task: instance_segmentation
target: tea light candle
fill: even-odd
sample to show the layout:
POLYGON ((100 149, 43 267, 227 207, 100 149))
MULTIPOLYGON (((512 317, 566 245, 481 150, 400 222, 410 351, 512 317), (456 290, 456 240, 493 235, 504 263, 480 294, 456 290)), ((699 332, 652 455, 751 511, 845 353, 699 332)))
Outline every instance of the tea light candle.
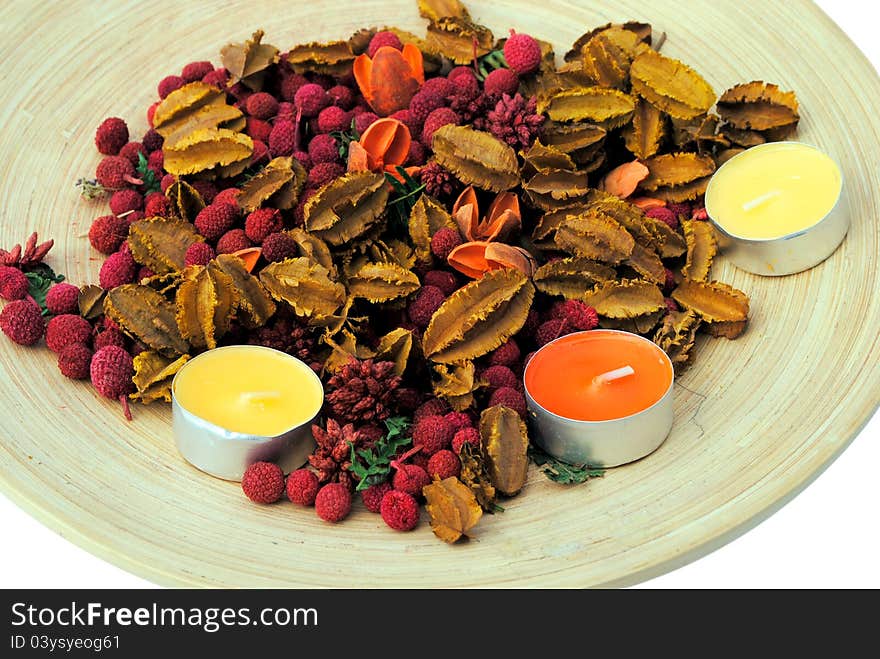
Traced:
POLYGON ((668 356, 654 343, 635 334, 614 330, 594 330, 564 336, 546 345, 536 352, 527 365, 524 374, 525 393, 536 440, 549 454, 565 462, 610 467, 636 460, 655 450, 668 436, 673 420, 672 400, 673 368, 668 356))
POLYGON ((250 463, 262 460, 278 462, 295 468, 301 465, 313 446, 310 425, 323 405, 323 389, 319 378, 307 364, 287 354, 261 346, 237 345, 210 350, 187 362, 176 375, 172 384, 174 433, 179 451, 194 466, 215 476, 229 480, 239 480, 250 463))
POLYGON ((756 274, 772 276, 790 274, 811 268, 829 257, 842 241, 849 227, 849 217, 842 201, 843 182, 840 168, 829 156, 812 146, 795 142, 775 142, 757 146, 738 154, 719 168, 710 181, 705 198, 706 210, 718 233, 720 245, 734 264, 743 269, 756 274))

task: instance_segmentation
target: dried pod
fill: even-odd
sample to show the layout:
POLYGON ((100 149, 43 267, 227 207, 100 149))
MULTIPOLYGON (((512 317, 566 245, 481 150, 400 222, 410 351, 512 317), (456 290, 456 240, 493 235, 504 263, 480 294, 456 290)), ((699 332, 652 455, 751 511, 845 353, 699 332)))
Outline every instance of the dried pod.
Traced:
POLYGON ((621 224, 605 213, 590 210, 577 216, 567 218, 556 231, 554 241, 558 248, 575 256, 615 264, 625 261, 632 253, 635 243, 633 237, 621 224))
POLYGON ((327 269, 331 279, 336 279, 337 275, 337 270, 332 257, 330 250, 325 241, 324 241, 316 235, 308 232, 298 227, 296 227, 286 232, 297 244, 301 256, 307 257, 327 269))
POLYGON ((539 112, 547 114, 553 122, 575 122, 584 121, 598 125, 607 130, 617 128, 626 124, 632 117, 634 109, 634 97, 614 89, 595 86, 569 89, 565 89, 554 94, 544 101, 538 108, 539 112))
POLYGON ((542 241, 548 239, 552 239, 555 232, 559 227, 567 218, 577 216, 581 210, 581 204, 571 204, 573 205, 563 207, 545 212, 538 221, 532 233, 532 239, 536 241, 542 241))
POLYGON ((672 293, 672 298, 686 309, 693 310, 704 320, 710 323, 719 322, 740 322, 748 320, 749 301, 747 296, 742 292, 726 284, 719 282, 703 282, 684 279, 672 293))
POLYGON ((661 241, 659 252, 661 258, 676 258, 684 254, 687 248, 685 241, 679 233, 663 222, 655 219, 646 217, 645 221, 651 224, 653 228, 659 234, 661 241))
POLYGON ((532 276, 537 266, 535 259, 530 253, 522 248, 504 243, 484 241, 472 241, 458 246, 447 256, 447 261, 450 266, 469 277, 478 279, 491 270, 510 268, 516 269, 528 277, 532 276))
POLYGON ((304 210, 305 228, 331 245, 338 246, 364 235, 374 226, 383 215, 389 194, 389 189, 382 174, 370 172, 351 172, 325 185, 307 202, 304 210))
POLYGON ((457 0, 418 0, 418 7, 420 15, 430 21, 437 21, 445 17, 454 17, 466 19, 470 18, 469 12, 463 4, 457 0))
POLYGON ((624 91, 629 86, 629 69, 634 58, 644 49, 648 48, 636 33, 621 27, 610 27, 594 35, 581 49, 583 71, 599 86, 616 88, 624 91))
POLYGON ((492 483, 498 492, 507 496, 515 496, 526 483, 529 459, 527 453, 529 441, 526 425, 517 412, 509 408, 497 405, 483 410, 480 417, 479 427, 482 451, 492 483))
POLYGON ((324 369, 332 374, 339 371, 350 362, 352 358, 360 360, 365 359, 371 359, 375 357, 375 352, 357 342, 357 337, 347 329, 342 329, 334 333, 326 332, 321 341, 331 348, 331 352, 324 362, 324 369))
POLYGON ((153 116, 153 128, 164 136, 169 135, 186 122, 187 118, 202 107, 226 105, 225 94, 215 86, 200 82, 193 82, 183 86, 167 95, 157 106, 153 116))
POLYGON ((408 226, 410 237, 415 248, 415 254, 418 262, 426 263, 431 260, 430 242, 433 235, 441 228, 457 229, 455 222, 442 204, 432 197, 423 193, 413 207, 410 216, 408 226))
POLYGON ((290 192, 284 195, 284 206, 277 206, 281 208, 289 208, 295 204, 305 183, 306 173, 300 164, 291 157, 279 157, 273 159, 258 173, 243 185, 237 199, 239 206, 247 213, 252 212, 279 193, 286 187, 290 188, 290 192))
POLYGON ((99 286, 95 285, 86 285, 80 288, 78 299, 78 307, 80 316, 89 321, 93 321, 103 315, 103 304, 106 294, 106 290, 99 286))
POLYGON ((702 322, 701 318, 693 311, 688 310, 679 312, 671 312, 665 316, 662 326, 658 329, 653 338, 654 343, 664 350, 672 362, 677 374, 681 373, 689 362, 690 352, 694 345, 696 333, 702 322))
POLYGON ((536 207, 548 211, 572 205, 575 201, 583 198, 590 190, 587 176, 583 172, 549 169, 537 173, 524 183, 523 187, 536 207))
POLYGON ((394 263, 387 262, 373 263, 367 262, 358 268, 348 279, 348 289, 351 296, 358 298, 362 298, 374 303, 385 302, 407 296, 416 291, 420 288, 420 281, 415 273, 394 263))
POLYGON ((708 114, 689 120, 672 119, 671 123, 673 128, 672 135, 672 141, 678 151, 695 150, 700 154, 710 151, 715 147, 724 148, 730 146, 729 140, 722 134, 717 131, 720 120, 716 114, 708 114))
POLYGON ((592 156, 603 146, 607 133, 605 129, 594 124, 586 123, 569 123, 547 122, 544 127, 542 139, 549 147, 557 149, 574 157, 576 155, 581 159, 586 156, 592 156))
POLYGON ((665 281, 666 273, 665 267, 656 252, 636 241, 633 250, 629 257, 624 263, 644 278, 658 285, 662 285, 665 281))
POLYGON ((298 257, 270 264, 260 272, 260 279, 273 298, 289 303, 297 315, 311 318, 329 316, 338 310, 346 302, 346 291, 343 285, 330 279, 328 269, 305 257, 298 257))
POLYGON ((522 170, 523 174, 532 174, 538 172, 546 172, 552 170, 566 170, 570 171, 576 169, 576 165, 570 156, 558 147, 544 145, 539 138, 526 152, 521 153, 524 162, 522 170))
POLYGON ((727 338, 732 340, 737 338, 742 334, 746 327, 747 321, 730 321, 708 322, 703 324, 702 327, 710 336, 727 338))
POLYGON ((261 43, 264 33, 261 29, 253 33, 252 38, 242 43, 231 43, 221 48, 221 60, 230 75, 229 84, 234 84, 240 81, 252 89, 257 90, 261 89, 266 69, 278 59, 278 49, 271 45, 261 43))
POLYGON ((721 133, 731 144, 745 149, 760 145, 767 142, 766 137, 757 131, 736 128, 729 124, 721 128, 721 133))
POLYGON ((445 399, 455 411, 461 411, 471 407, 474 401, 474 392, 485 384, 475 378, 475 367, 473 361, 465 361, 457 364, 432 364, 432 388, 435 396, 445 399))
POLYGON ((200 173, 221 166, 231 165, 250 158, 253 150, 253 142, 249 136, 226 129, 201 129, 191 132, 171 146, 164 145, 164 167, 168 172, 177 176, 200 173))
POLYGON ((422 492, 427 501, 426 509, 431 518, 431 526, 435 536, 448 543, 453 543, 464 537, 471 528, 478 522, 482 515, 482 510, 470 488, 466 486, 454 476, 441 480, 436 480, 423 488, 422 492))
MULTIPOLYGON (((756 81, 738 85, 726 91, 718 101, 718 111, 722 119, 738 129, 745 130, 764 131, 784 128, 783 134, 793 131, 799 120, 798 103, 794 92, 783 92, 777 85, 756 81)), ((782 139, 781 135, 775 135, 775 139, 782 139)))
POLYGON ((645 163, 650 172, 648 176, 640 185, 642 189, 653 192, 662 188, 672 188, 689 184, 709 176, 715 171, 715 164, 711 157, 703 156, 693 153, 674 153, 661 155, 648 159, 645 163))
POLYGON ((615 329, 637 334, 646 334, 653 331, 657 326, 664 314, 663 310, 640 315, 633 318, 611 318, 599 315, 599 323, 600 327, 610 329, 615 329))
POLYGON ((666 57, 651 49, 646 49, 634 59, 630 71, 633 90, 660 110, 674 117, 688 119, 707 113, 716 101, 715 92, 706 80, 695 71, 680 61, 666 57))
POLYGON ((115 288, 108 292, 104 302, 104 311, 107 317, 114 321, 128 334, 142 343, 166 356, 174 356, 187 353, 190 347, 180 334, 176 321, 174 305, 158 292, 149 287, 135 284, 127 284, 115 288))
POLYGON ((189 359, 189 355, 182 355, 176 358, 165 357, 154 351, 145 350, 134 357, 133 363, 135 373, 132 380, 138 390, 129 397, 143 403, 148 404, 156 400, 162 400, 170 403, 172 399, 171 388, 173 377, 189 359))
POLYGON ((469 18, 460 16, 444 16, 430 22, 427 28, 426 44, 430 50, 439 54, 460 65, 470 64, 475 57, 481 57, 489 53, 493 48, 495 41, 493 34, 487 27, 473 23, 469 18))
POLYGON ((168 187, 165 193, 175 215, 185 221, 192 223, 200 211, 205 208, 205 203, 201 195, 196 189, 186 182, 182 180, 176 180, 172 185, 168 187))
POLYGON ((459 478, 473 493, 480 506, 484 511, 492 513, 496 510, 496 491, 490 477, 480 449, 465 442, 460 449, 459 456, 461 463, 461 472, 459 478))
POLYGON ((517 332, 524 324, 534 296, 534 287, 527 277, 515 269, 502 269, 488 272, 481 278, 463 286, 446 299, 433 316, 423 336, 423 350, 427 358, 439 363, 452 363, 475 358, 494 350, 517 332))
POLYGON ((621 24, 612 24, 610 23, 597 27, 582 35, 573 43, 572 48, 563 56, 566 62, 577 60, 582 57, 582 49, 595 36, 612 28, 617 28, 629 31, 636 35, 641 43, 650 46, 652 42, 652 28, 650 24, 631 21, 621 24))
POLYGON ((350 72, 354 61, 355 55, 348 40, 340 40, 322 43, 316 42, 298 45, 288 51, 285 57, 286 63, 297 73, 313 72, 336 76, 341 76, 350 72))
POLYGON ((229 331, 233 314, 238 303, 238 294, 231 277, 218 268, 192 267, 184 271, 184 276, 176 295, 176 321, 181 334, 195 348, 216 348, 218 340, 229 331))
POLYGON ((450 171, 465 184, 496 192, 508 190, 519 183, 519 168, 516 153, 512 148, 488 133, 465 126, 455 126, 450 124, 442 127, 434 133, 432 146, 437 162, 450 171))
POLYGON ((655 251, 659 250, 663 242, 661 234, 656 227, 654 222, 647 218, 642 210, 633 204, 614 195, 598 190, 591 190, 586 208, 595 211, 605 214, 620 223, 633 237, 640 244, 655 251))
POLYGON ((222 254, 208 264, 208 269, 218 268, 231 277, 232 283, 235 288, 238 307, 238 315, 246 327, 254 328, 263 326, 275 313, 276 307, 266 290, 257 278, 250 274, 241 258, 232 255, 222 254))
POLYGON ((598 262, 578 257, 570 257, 549 262, 543 265, 534 274, 534 284, 538 290, 549 295, 559 295, 571 299, 578 299, 588 292, 597 284, 615 279, 616 275, 614 269, 598 262))
POLYGON ((409 358, 412 353, 414 339, 412 331, 401 328, 396 328, 380 338, 375 353, 375 358, 379 361, 391 361, 395 363, 395 373, 400 376, 405 372, 409 358))
POLYGON ((580 298, 595 309, 599 315, 612 319, 631 319, 658 311, 665 306, 663 295, 657 286, 649 282, 638 280, 630 280, 625 279, 618 281, 609 281, 601 283, 580 298))
POLYGON ((700 178, 688 183, 672 186, 661 186, 650 192, 650 196, 671 203, 678 203, 695 200, 705 194, 712 175, 700 178))
POLYGON ((686 262, 682 269, 682 273, 685 278, 695 281, 707 281, 714 257, 717 251, 717 244, 713 228, 708 222, 687 220, 683 220, 682 225, 687 246, 687 255, 686 262))
POLYGON ((210 103, 194 109, 175 118, 168 122, 158 131, 164 138, 163 148, 173 148, 183 139, 197 130, 227 129, 239 133, 246 125, 246 121, 242 112, 236 106, 225 103, 225 97, 219 95, 210 103))
POLYGON ((666 133, 667 122, 664 114, 644 98, 639 98, 636 103, 631 125, 625 128, 622 132, 627 149, 639 159, 644 160, 656 155, 659 150, 662 141, 666 133))
POLYGON ((182 270, 185 266, 185 253, 192 244, 205 240, 198 233, 192 224, 182 219, 174 218, 153 217, 134 222, 130 225, 128 241, 134 261, 146 266, 158 274, 170 273, 182 270))

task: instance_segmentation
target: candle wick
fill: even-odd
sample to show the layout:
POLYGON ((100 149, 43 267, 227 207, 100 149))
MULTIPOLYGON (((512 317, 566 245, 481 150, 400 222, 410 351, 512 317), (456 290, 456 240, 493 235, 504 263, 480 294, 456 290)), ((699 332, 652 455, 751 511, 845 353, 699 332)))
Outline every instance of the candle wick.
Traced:
POLYGON ((607 384, 622 378, 633 375, 636 371, 629 365, 606 372, 599 375, 594 378, 594 383, 599 384, 607 384))
POLYGON ((744 211, 748 212, 758 207, 767 203, 776 197, 781 195, 781 190, 772 190, 748 202, 744 203, 742 207, 744 211))

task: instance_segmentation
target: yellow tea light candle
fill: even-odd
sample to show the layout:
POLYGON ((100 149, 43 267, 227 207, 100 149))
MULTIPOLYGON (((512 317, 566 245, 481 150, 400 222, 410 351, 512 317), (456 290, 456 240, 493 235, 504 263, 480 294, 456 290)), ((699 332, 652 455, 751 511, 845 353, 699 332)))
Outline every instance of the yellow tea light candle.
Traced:
POLYGON ((796 142, 775 142, 758 146, 739 154, 724 164, 711 179, 705 197, 707 213, 717 230, 722 248, 735 265, 751 272, 763 275, 784 275, 808 269, 830 256, 844 238, 849 225, 849 218, 842 202, 843 181, 840 168, 829 156, 812 146, 796 142))
POLYGON ((176 375, 172 385, 174 430, 179 450, 187 460, 199 468, 219 477, 234 480, 239 479, 249 464, 258 460, 280 461, 298 448, 311 449, 310 424, 323 405, 323 388, 317 375, 303 362, 282 352, 263 347, 242 345, 224 347, 206 352, 191 360, 176 375))

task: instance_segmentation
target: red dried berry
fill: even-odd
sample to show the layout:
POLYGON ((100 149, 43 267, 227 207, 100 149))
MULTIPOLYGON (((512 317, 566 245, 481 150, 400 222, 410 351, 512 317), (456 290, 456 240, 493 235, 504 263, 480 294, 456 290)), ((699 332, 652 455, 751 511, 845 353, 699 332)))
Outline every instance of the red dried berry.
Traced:
POLYGON ((328 522, 335 523, 340 521, 348 515, 351 509, 352 499, 349 489, 341 483, 327 483, 318 492, 315 501, 315 507, 317 515, 323 520, 328 522))
POLYGON ((237 220, 239 212, 237 205, 220 202, 215 198, 215 202, 207 206, 198 213, 195 219, 194 224, 197 231, 207 239, 213 241, 217 240, 232 228, 237 220))
POLYGON ((390 115, 390 117, 399 121, 405 125, 409 130, 412 137, 421 134, 422 122, 417 121, 409 109, 402 109, 390 115))
POLYGON ((646 212, 646 216, 663 222, 674 230, 677 230, 679 226, 679 220, 675 213, 667 207, 659 207, 650 209, 646 212))
POLYGON ((147 159, 147 168, 156 172, 161 172, 164 168, 164 154, 162 150, 157 150, 150 153, 147 159))
POLYGON ((145 158, 147 155, 147 151, 140 142, 129 142, 120 149, 118 155, 127 159, 128 159, 136 168, 140 161, 140 155, 143 154, 145 158))
POLYGON ((455 93, 456 89, 454 83, 445 77, 439 76, 425 81, 420 90, 429 92, 441 96, 445 98, 455 93))
POLYGON ((454 434, 453 429, 443 416, 428 416, 415 423, 412 430, 413 446, 422 448, 422 453, 429 457, 438 451, 449 447, 454 434))
POLYGON ((427 118, 433 111, 446 106, 446 98, 435 91, 423 90, 419 90, 413 97, 409 105, 409 110, 413 121, 419 124, 424 124, 427 118))
POLYGON ((240 193, 240 189, 233 187, 226 188, 218 192, 211 203, 214 204, 229 204, 238 209, 238 203, 237 199, 240 193))
POLYGON ((233 229, 222 235, 216 243, 216 254, 230 254, 243 249, 246 249, 254 245, 247 237, 243 229, 233 229))
POLYGON ((111 117, 106 119, 98 126, 95 136, 95 144, 99 152, 105 155, 114 155, 118 154, 120 150, 129 140, 129 130, 124 120, 117 117, 111 117))
POLYGON ((598 325, 598 314, 594 308, 579 300, 565 300, 554 303, 550 311, 550 318, 555 319, 565 319, 572 330, 583 331, 595 329, 598 325))
POLYGON ((272 125, 268 122, 254 117, 247 117, 246 122, 246 133, 254 140, 258 140, 268 144, 272 129, 272 125))
POLYGON ((112 327, 101 332, 96 335, 93 343, 95 351, 108 346, 116 346, 125 349, 127 345, 127 341, 124 334, 119 330, 112 327))
POLYGON ((298 252, 298 247, 296 241, 286 233, 280 232, 269 234, 262 243, 262 256, 269 262, 276 262, 297 256, 298 252))
POLYGON ((691 218, 695 209, 691 203, 687 202, 680 202, 676 203, 671 203, 667 204, 666 208, 671 211, 676 218, 684 217, 685 218, 691 218))
POLYGON ((675 312, 679 312, 680 308, 676 301, 674 299, 667 297, 664 298, 664 303, 669 313, 675 312))
POLYGON ((521 354, 520 348, 515 341, 511 339, 500 346, 490 354, 489 361, 490 365, 499 365, 510 366, 519 361, 521 354))
POLYGON ((426 165, 422 167, 420 174, 420 180, 426 186, 425 191, 430 195, 436 197, 448 197, 454 194, 456 190, 460 188, 461 184, 455 176, 436 161, 431 159, 426 165))
POLYGON ((535 333, 535 340, 539 347, 545 345, 558 338, 572 332, 574 328, 564 319, 551 319, 541 324, 537 329, 535 333))
POLYGON ((109 290, 125 284, 133 283, 135 279, 137 271, 137 266, 129 251, 119 251, 110 255, 102 265, 99 274, 99 282, 102 288, 109 290))
POLYGON ((300 74, 293 74, 284 77, 281 83, 280 92, 281 98, 285 101, 293 103, 297 92, 300 88, 310 83, 309 80, 304 76, 300 74))
POLYGON ((160 101, 156 101, 148 107, 146 114, 147 120, 151 128, 153 126, 153 122, 156 109, 160 103, 160 101))
POLYGON ((419 329, 425 329, 428 325, 433 315, 442 304, 446 298, 442 291, 438 287, 427 285, 429 286, 422 286, 408 307, 407 312, 410 319, 419 329))
POLYGON ((90 365, 90 377, 93 385, 100 395, 113 399, 117 399, 135 391, 132 379, 134 373, 133 360, 131 355, 122 348, 115 346, 107 346, 95 352, 90 365))
POLYGON ((160 182, 160 189, 163 194, 176 182, 176 176, 169 174, 165 174, 162 178, 160 182))
POLYGON ((458 286, 456 278, 451 272, 440 270, 431 270, 424 275, 423 282, 423 286, 433 286, 439 288, 445 296, 451 295, 456 290, 458 286))
POLYGON ((297 109, 301 112, 303 117, 308 118, 316 117, 320 111, 329 105, 331 100, 327 94, 324 88, 317 84, 311 83, 302 86, 296 91, 293 101, 297 109))
POLYGON ((501 405, 512 409, 518 413, 522 418, 526 418, 526 402, 523 394, 519 391, 511 387, 501 387, 491 394, 489 401, 489 406, 501 405))
POLYGON ((469 77, 476 80, 475 72, 471 66, 455 66, 449 73, 447 76, 448 81, 455 82, 460 76, 469 77))
POLYGON ((308 154, 313 164, 339 162, 340 160, 339 145, 335 138, 327 133, 315 136, 309 143, 308 148, 308 154))
POLYGON ((390 47, 398 50, 402 50, 403 46, 402 42, 396 34, 390 31, 378 31, 372 38, 369 43, 366 53, 372 59, 375 55, 377 50, 382 47, 390 47))
POLYGON ((201 79, 205 84, 223 88, 225 88, 228 81, 228 71, 224 68, 218 68, 209 72, 201 79))
POLYGON ((341 108, 335 105, 330 105, 319 112, 317 119, 317 125, 319 133, 326 133, 343 131, 347 131, 350 126, 352 118, 350 114, 341 108))
POLYGON ((409 531, 415 528, 418 524, 420 512, 419 505, 414 497, 404 492, 393 490, 386 493, 381 500, 380 511, 383 520, 390 528, 400 531, 409 531))
POLYGON ((195 242, 187 250, 184 258, 185 266, 206 266, 216 255, 214 250, 207 242, 195 242))
POLYGON ((421 496, 423 486, 430 484, 431 480, 424 468, 414 464, 398 464, 392 480, 392 485, 395 490, 407 493, 415 497, 421 496))
POLYGON ((542 57, 541 47, 535 39, 527 34, 516 32, 512 29, 503 49, 505 59, 508 65, 522 75, 527 75, 535 72, 539 69, 542 57))
POLYGON ((48 348, 57 354, 67 345, 74 343, 81 343, 86 344, 91 340, 92 328, 89 322, 76 314, 63 314, 54 317, 49 321, 46 330, 46 343, 48 348))
POLYGON ((288 476, 286 484, 286 490, 289 500, 294 503, 303 506, 310 506, 314 505, 319 486, 319 482, 317 477, 312 471, 303 468, 294 471, 288 476))
POLYGON ((278 209, 270 208, 259 208, 250 213, 245 220, 245 234, 249 240, 257 244, 261 244, 269 235, 279 231, 283 228, 283 222, 281 214, 278 209))
POLYGON ((443 126, 448 125, 458 125, 460 122, 460 117, 453 109, 442 107, 431 112, 425 120, 421 136, 421 140, 424 146, 431 148, 434 133, 443 126))
POLYGON ((404 162, 404 166, 409 167, 417 167, 425 164, 428 156, 428 152, 425 146, 421 142, 413 140, 410 144, 409 150, 406 158, 404 162))
POLYGON ((428 462, 428 475, 432 478, 436 478, 443 479, 451 477, 458 477, 461 472, 461 463, 456 453, 448 449, 444 449, 431 456, 428 462))
POLYGON ((384 496, 393 489, 391 483, 386 480, 380 483, 372 485, 361 491, 361 498, 366 508, 371 512, 376 513, 380 512, 381 503, 384 496))
POLYGON ((156 274, 154 271, 146 266, 141 266, 138 271, 136 275, 135 281, 141 282, 145 279, 153 278, 156 274))
POLYGON ((15 343, 22 345, 33 345, 41 339, 45 330, 45 326, 40 308, 30 299, 19 299, 6 304, 0 312, 0 330, 15 343))
POLYGON ((271 131, 269 136, 268 143, 269 150, 273 157, 288 156, 292 155, 295 151, 296 139, 296 126, 292 121, 282 120, 276 122, 271 131))
POLYGON ((128 184, 139 185, 141 181, 135 178, 135 169, 131 162, 126 158, 119 156, 107 156, 98 164, 95 175, 98 183, 102 186, 109 189, 117 189, 125 187, 128 184))
POLYGON ((109 205, 113 214, 118 216, 134 210, 139 210, 143 209, 144 199, 140 193, 132 189, 124 189, 114 192, 110 198, 109 205))
POLYGON ((444 419, 452 429, 454 433, 466 427, 471 427, 473 423, 470 417, 467 413, 458 411, 453 411, 444 415, 444 419))
POLYGON ((500 68, 494 70, 485 78, 484 85, 484 90, 487 95, 500 97, 504 94, 512 96, 516 93, 519 87, 519 78, 515 70, 510 69, 500 68))
POLYGON ((241 481, 241 486, 244 493, 252 502, 263 504, 270 504, 279 500, 285 488, 284 476, 280 467, 274 463, 266 462, 255 462, 246 469, 241 481))
POLYGON ((477 449, 480 445, 480 436, 479 432, 476 428, 470 427, 458 431, 453 438, 451 446, 452 452, 456 455, 460 454, 463 445, 468 444, 477 449))
POLYGON ((434 234, 431 239, 431 250, 435 257, 442 261, 446 260, 451 252, 457 247, 462 244, 462 240, 461 236, 457 230, 447 227, 443 227, 434 234))
POLYGON ((182 69, 181 76, 187 83, 202 80, 204 76, 212 72, 214 68, 211 62, 207 61, 197 61, 186 64, 182 69))
POLYGON ((148 152, 152 152, 160 149, 163 147, 164 139, 161 134, 151 128, 143 135, 141 142, 144 148, 148 152))
POLYGON ((486 369, 482 374, 482 378, 488 382, 488 387, 490 392, 504 387, 519 388, 519 381, 512 369, 508 366, 504 365, 494 365, 486 369))
POLYGON ((145 199, 144 212, 149 217, 161 216, 162 217, 168 217, 171 213, 171 204, 167 197, 162 193, 157 191, 148 194, 145 199))
POLYGON ((416 409, 413 415, 413 423, 415 424, 427 417, 432 416, 443 416, 450 410, 449 405, 445 400, 438 398, 430 398, 416 409))
POLYGON ((86 379, 90 377, 90 367, 93 354, 91 350, 84 344, 80 343, 71 343, 63 348, 59 354, 58 359, 58 368, 65 377, 76 380, 86 379))
POLYGON ((333 181, 345 173, 345 169, 341 164, 334 162, 316 163, 309 172, 307 179, 307 186, 315 190, 333 181))
POLYGON ((373 123, 379 119, 378 115, 372 112, 368 111, 356 115, 354 119, 354 127, 356 134, 361 135, 373 123))
POLYGON ((28 294, 29 286, 28 280, 24 273, 17 268, 9 266, 0 266, 0 298, 7 300, 19 300, 23 298, 28 294))
POLYGON ((49 289, 46 295, 46 306, 49 313, 53 315, 70 314, 78 312, 78 307, 79 289, 75 286, 66 282, 62 282, 54 285, 49 289))
POLYGON ((171 75, 162 79, 157 86, 158 93, 161 99, 165 99, 169 94, 184 86, 186 82, 183 77, 175 75, 171 75))
POLYGON ((351 109, 354 105, 355 95, 352 89, 344 85, 336 85, 327 90, 327 94, 333 104, 338 107, 347 111, 351 109))
POLYGON ((263 120, 267 120, 275 116, 278 110, 278 101, 271 94, 264 92, 258 92, 249 96, 245 103, 245 111, 252 117, 263 120))
POLYGON ((668 268, 664 268, 665 272, 665 279, 663 287, 663 292, 668 294, 676 287, 676 283, 675 274, 672 270, 668 268))

